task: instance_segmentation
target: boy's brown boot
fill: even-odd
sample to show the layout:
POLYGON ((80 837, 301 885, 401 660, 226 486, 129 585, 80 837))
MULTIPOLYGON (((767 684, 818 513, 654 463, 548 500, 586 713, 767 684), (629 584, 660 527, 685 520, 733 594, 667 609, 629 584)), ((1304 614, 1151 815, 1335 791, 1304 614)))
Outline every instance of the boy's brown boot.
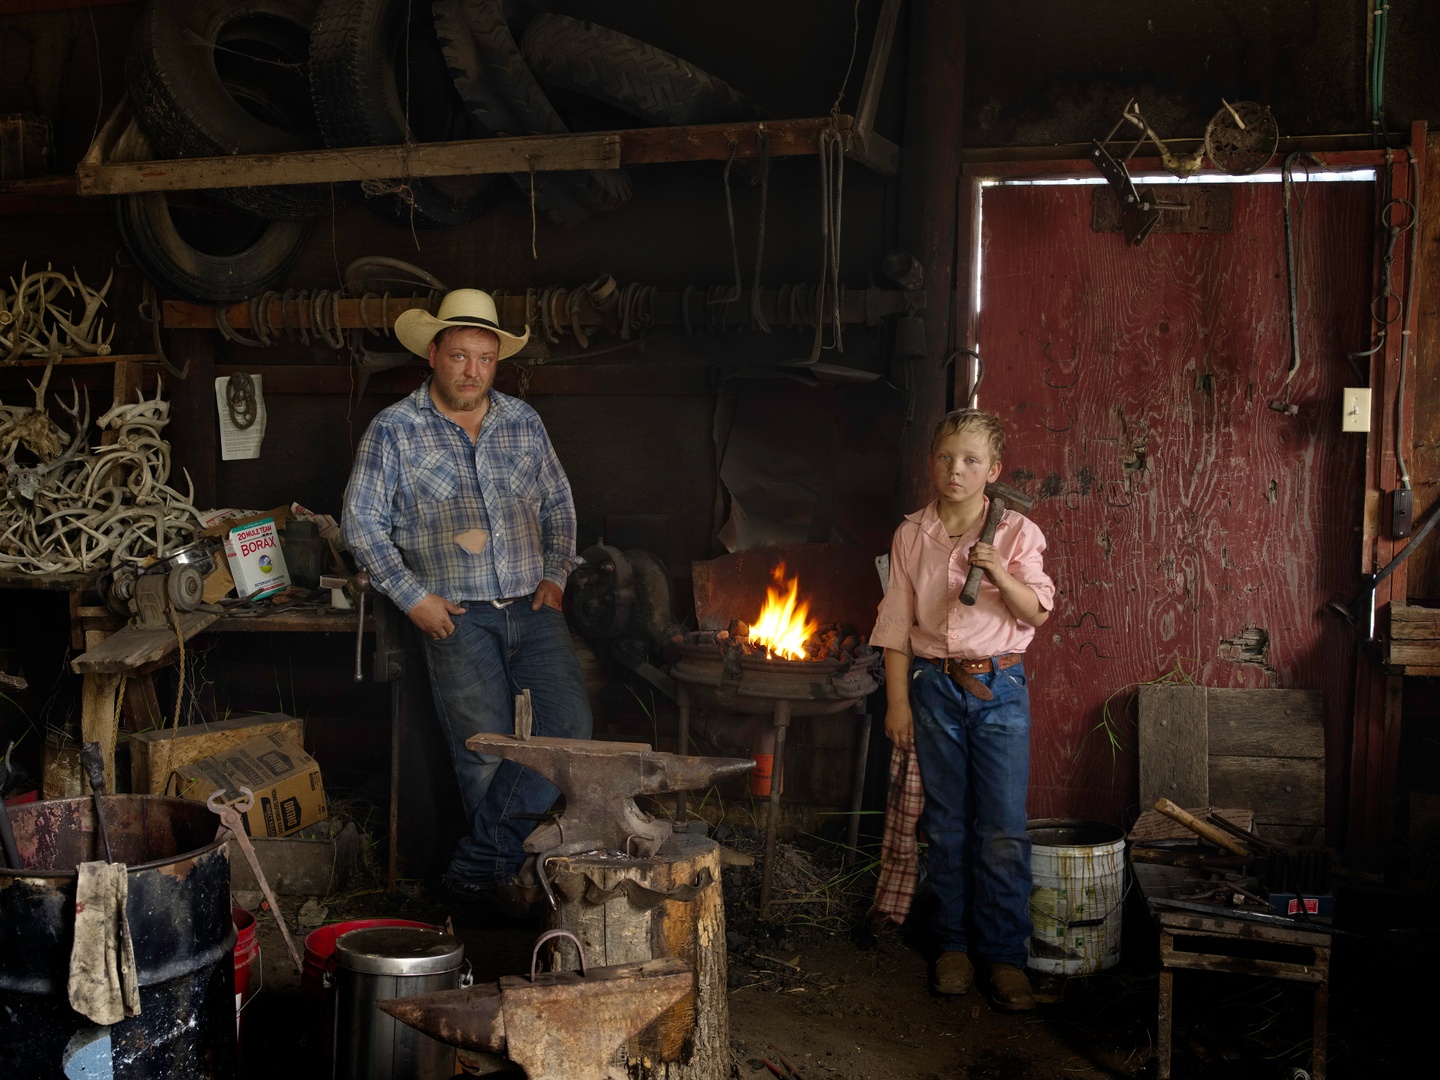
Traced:
POLYGON ((963 995, 972 988, 974 981, 974 969, 968 953, 960 951, 946 951, 941 954, 935 965, 934 988, 936 993, 948 995, 963 995))
POLYGON ((1010 1012, 1030 1011, 1034 1009, 1035 1001, 1029 981, 1023 970, 1012 964, 997 963, 990 966, 989 975, 989 984, 993 1003, 999 1010, 1010 1012))

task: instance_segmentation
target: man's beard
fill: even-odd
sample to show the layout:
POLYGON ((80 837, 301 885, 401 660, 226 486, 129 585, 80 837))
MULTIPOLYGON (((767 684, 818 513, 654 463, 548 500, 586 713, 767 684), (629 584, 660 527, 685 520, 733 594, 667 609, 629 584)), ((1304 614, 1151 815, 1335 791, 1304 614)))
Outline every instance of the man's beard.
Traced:
POLYGON ((488 396, 488 391, 480 387, 454 389, 444 386, 436 386, 442 401, 448 408, 460 412, 468 412, 476 410, 488 396))

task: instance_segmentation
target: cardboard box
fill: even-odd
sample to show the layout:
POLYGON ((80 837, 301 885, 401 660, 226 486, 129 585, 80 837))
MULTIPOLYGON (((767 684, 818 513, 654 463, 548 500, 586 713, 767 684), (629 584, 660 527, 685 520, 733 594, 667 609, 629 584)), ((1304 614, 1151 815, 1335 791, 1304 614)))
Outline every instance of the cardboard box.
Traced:
POLYGON ((251 789, 254 804, 244 816, 246 831, 253 836, 286 836, 329 816, 317 762, 295 743, 276 733, 247 741, 231 749, 172 770, 169 793, 205 802, 212 792, 219 791, 226 804, 233 804, 243 798, 241 787, 251 789))
POLYGON ((290 581, 275 519, 267 517, 260 520, 236 527, 227 532, 224 543, 228 566, 234 582, 237 596, 243 599, 259 599, 288 588, 290 581))
POLYGON ((191 724, 136 733, 129 735, 131 770, 131 792, 138 794, 159 794, 165 791, 171 772, 180 767, 224 751, 260 736, 280 734, 293 743, 303 744, 303 721, 282 713, 267 713, 209 723, 191 724))

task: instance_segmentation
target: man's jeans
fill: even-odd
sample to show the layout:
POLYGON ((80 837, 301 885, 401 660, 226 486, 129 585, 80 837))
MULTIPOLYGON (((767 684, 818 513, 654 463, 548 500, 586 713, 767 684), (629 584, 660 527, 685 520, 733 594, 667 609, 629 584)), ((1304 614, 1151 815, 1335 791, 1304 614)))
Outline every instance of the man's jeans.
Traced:
POLYGON ((488 602, 469 602, 465 614, 454 617, 455 631, 444 640, 424 639, 436 713, 451 753, 470 834, 460 841, 448 871, 453 880, 487 888, 509 883, 525 861, 523 842, 555 800, 559 790, 543 776, 511 761, 469 750, 465 740, 478 733, 514 733, 514 697, 527 687, 531 692, 534 736, 590 738, 593 722, 585 687, 563 613, 545 606, 534 612, 528 597, 498 609, 488 602))
POLYGON ((984 961, 1025 965, 1032 926, 1029 911, 1031 873, 1026 811, 1029 763, 1030 711, 1023 662, 1004 670, 974 676, 995 695, 987 703, 964 691, 932 663, 917 657, 910 668, 910 694, 917 756, 923 783, 925 803, 920 825, 928 839, 928 877, 940 902, 935 927, 941 951, 965 951, 984 961))

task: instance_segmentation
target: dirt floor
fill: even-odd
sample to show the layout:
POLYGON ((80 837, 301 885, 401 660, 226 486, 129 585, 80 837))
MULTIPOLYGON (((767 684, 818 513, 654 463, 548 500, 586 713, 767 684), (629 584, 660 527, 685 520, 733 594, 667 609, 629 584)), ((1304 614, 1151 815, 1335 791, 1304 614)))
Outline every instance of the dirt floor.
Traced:
MULTIPOLYGON (((874 881, 862 866, 844 866, 823 843, 813 852, 781 845, 771 919, 758 919, 759 867, 725 870, 732 1070, 735 1080, 767 1080, 783 1057, 801 1080, 1118 1078, 1156 1076, 1157 947, 1142 903, 1130 898, 1121 963, 1115 970, 1082 977, 1033 976, 1040 1005, 1034 1013, 1007 1016, 991 1007, 980 988, 961 998, 941 998, 930 993, 924 893, 905 928, 889 927, 862 949, 853 933, 874 881)), ((1177 979, 1177 1030, 1172 1075, 1179 1080, 1244 1079, 1293 1080, 1310 1066, 1311 990, 1296 984, 1241 976, 1183 973, 1177 979)), ((1420 975, 1440 955, 1434 930, 1422 927, 1337 939, 1330 1013, 1329 1077, 1342 1078, 1410 1073, 1417 1036, 1429 1023, 1433 993, 1416 994, 1420 975)), ((298 1067, 287 1075, 329 1076, 325 1014, 317 995, 293 971, 272 918, 260 915, 266 985, 244 1011, 241 1075, 272 1080, 279 1061, 298 1067)), ((433 883, 408 883, 393 897, 374 887, 331 898, 282 898, 297 943, 318 923, 387 915, 441 923, 449 912, 433 883)), ((453 921, 478 982, 527 971, 538 924, 463 914, 453 921)), ((727 843, 740 850, 759 849, 755 837, 730 836, 727 843)))

